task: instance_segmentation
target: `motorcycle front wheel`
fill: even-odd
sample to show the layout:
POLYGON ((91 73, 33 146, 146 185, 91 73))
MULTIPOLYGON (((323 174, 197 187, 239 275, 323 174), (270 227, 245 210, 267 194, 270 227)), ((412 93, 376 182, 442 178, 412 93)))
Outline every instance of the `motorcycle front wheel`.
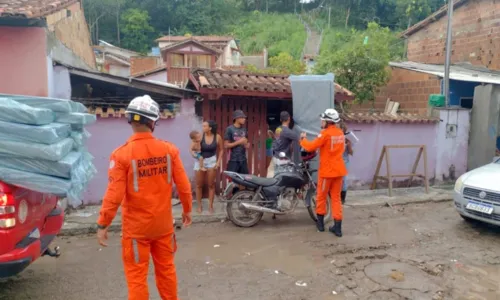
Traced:
POLYGON ((253 227, 262 219, 264 212, 252 211, 244 208, 241 204, 244 203, 259 205, 252 201, 255 195, 255 191, 242 190, 233 195, 227 204, 226 209, 227 215, 230 221, 237 226, 242 227, 253 227))
MULTIPOLYGON (((311 205, 307 207, 308 212, 311 218, 314 222, 317 222, 316 209, 317 205, 316 200, 316 196, 315 194, 311 196, 310 204, 311 205)), ((324 218, 326 224, 327 220, 330 220, 331 212, 331 204, 330 206, 331 200, 329 196, 327 197, 326 212, 324 218)))

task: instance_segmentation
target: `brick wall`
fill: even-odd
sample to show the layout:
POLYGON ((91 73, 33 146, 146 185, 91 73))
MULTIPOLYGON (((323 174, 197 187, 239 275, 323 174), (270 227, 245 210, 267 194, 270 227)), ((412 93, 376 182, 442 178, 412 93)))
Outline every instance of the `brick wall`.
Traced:
MULTIPOLYGON (((494 0, 469 0, 454 10, 453 23, 453 32, 452 63, 463 62, 469 62, 475 65, 479 65, 487 67, 494 70, 500 70, 500 1, 494 0)), ((444 16, 411 35, 408 39, 408 60, 418 62, 436 64, 444 64, 445 60, 445 47, 447 24, 447 17, 444 16)))
POLYGON ((152 56, 134 56, 130 58, 130 73, 132 76, 136 74, 145 72, 156 68, 160 66, 161 60, 161 58, 152 56))
POLYGON ((427 111, 428 98, 430 94, 441 94, 440 79, 436 76, 414 71, 398 68, 392 68, 391 73, 391 78, 385 87, 381 88, 376 97, 374 103, 367 103, 360 105, 354 104, 351 110, 358 111, 364 111, 374 109, 379 112, 383 112, 388 98, 400 104, 398 112, 403 112, 416 113, 425 115, 427 111))
POLYGON ((93 69, 96 69, 95 56, 91 44, 90 35, 83 11, 81 8, 81 4, 79 2, 72 5, 65 10, 61 10, 51 15, 47 16, 47 24, 50 32, 54 32, 58 40, 73 52, 77 56, 89 67, 93 69))

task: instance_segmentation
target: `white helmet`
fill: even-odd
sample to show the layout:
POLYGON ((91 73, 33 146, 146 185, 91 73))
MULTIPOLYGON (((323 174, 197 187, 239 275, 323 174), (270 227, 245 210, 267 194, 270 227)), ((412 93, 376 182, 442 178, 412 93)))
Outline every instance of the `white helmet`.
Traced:
POLYGON ((335 109, 329 108, 330 109, 326 109, 325 112, 320 115, 320 119, 324 121, 336 123, 339 123, 341 120, 339 114, 335 109))
POLYGON ((159 119, 160 115, 159 114, 160 112, 158 103, 153 100, 148 94, 143 96, 134 98, 129 104, 125 112, 127 114, 133 114, 142 116, 155 122, 159 119))

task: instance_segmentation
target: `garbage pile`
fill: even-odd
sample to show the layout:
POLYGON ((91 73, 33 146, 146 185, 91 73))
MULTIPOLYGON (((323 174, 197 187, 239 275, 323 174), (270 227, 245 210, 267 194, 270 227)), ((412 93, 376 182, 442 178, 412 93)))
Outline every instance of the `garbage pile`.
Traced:
POLYGON ((95 122, 96 116, 86 113, 87 110, 83 104, 68 100, 25 96, 0 95, 0 181, 42 193, 47 193, 68 198, 69 205, 76 207, 82 204, 82 195, 92 177, 96 174, 96 170, 92 162, 93 158, 86 148, 86 142, 90 135, 85 126, 95 122))

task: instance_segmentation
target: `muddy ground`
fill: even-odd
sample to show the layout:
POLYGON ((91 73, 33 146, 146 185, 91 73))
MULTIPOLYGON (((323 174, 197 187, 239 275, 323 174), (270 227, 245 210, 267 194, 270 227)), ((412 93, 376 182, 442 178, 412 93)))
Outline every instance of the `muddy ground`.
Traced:
MULTIPOLYGON (((228 300, 281 299, 301 300, 308 299, 500 299, 500 229, 465 222, 455 212, 451 202, 392 207, 345 208, 344 237, 339 239, 328 233, 318 233, 305 212, 275 220, 267 217, 256 227, 249 229, 237 228, 228 222, 197 225, 177 232, 179 250, 176 257, 180 299, 228 300)), ((64 254, 58 259, 43 258, 19 276, 0 284, 0 300, 47 299, 59 300, 126 299, 127 292, 120 257, 120 235, 112 235, 109 248, 100 249, 93 236, 59 238, 58 242, 64 254)), ((151 299, 159 299, 154 284, 154 278, 150 275, 151 299)))

